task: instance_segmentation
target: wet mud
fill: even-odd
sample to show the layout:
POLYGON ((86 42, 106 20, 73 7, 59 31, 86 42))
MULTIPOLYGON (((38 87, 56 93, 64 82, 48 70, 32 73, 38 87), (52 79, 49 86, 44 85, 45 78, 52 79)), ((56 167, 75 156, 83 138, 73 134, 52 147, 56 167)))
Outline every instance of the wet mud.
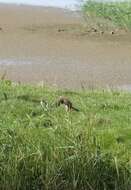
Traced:
POLYGON ((124 31, 109 31, 107 32, 99 31, 85 27, 83 19, 79 13, 57 8, 47 8, 27 6, 4 5, 0 5, 0 72, 1 76, 6 71, 6 77, 14 81, 19 81, 25 83, 45 84, 62 88, 76 89, 85 88, 108 87, 121 87, 124 89, 131 86, 131 34, 124 31))

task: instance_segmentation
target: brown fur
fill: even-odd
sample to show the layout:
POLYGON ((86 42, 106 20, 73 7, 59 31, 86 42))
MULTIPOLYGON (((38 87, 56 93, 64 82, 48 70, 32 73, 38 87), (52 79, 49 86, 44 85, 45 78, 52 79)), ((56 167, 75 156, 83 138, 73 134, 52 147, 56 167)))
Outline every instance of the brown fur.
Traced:
POLYGON ((73 107, 72 102, 66 97, 60 96, 57 102, 57 106, 64 105, 67 112, 68 111, 79 111, 77 108, 73 107))

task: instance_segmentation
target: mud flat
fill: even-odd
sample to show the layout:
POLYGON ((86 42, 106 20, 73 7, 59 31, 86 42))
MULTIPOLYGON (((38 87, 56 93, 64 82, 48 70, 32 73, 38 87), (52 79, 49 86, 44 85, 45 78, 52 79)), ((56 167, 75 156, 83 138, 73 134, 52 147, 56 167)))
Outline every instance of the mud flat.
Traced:
POLYGON ((78 12, 71 12, 64 9, 27 6, 6 5, 2 4, 0 6, 0 72, 1 76, 6 71, 7 78, 16 81, 20 81, 24 83, 41 83, 64 88, 77 89, 83 87, 108 87, 106 86, 123 88, 127 87, 131 88, 131 34, 120 31, 115 32, 113 35, 109 32, 102 34, 98 31, 94 32, 89 30, 83 26, 83 20, 78 12))

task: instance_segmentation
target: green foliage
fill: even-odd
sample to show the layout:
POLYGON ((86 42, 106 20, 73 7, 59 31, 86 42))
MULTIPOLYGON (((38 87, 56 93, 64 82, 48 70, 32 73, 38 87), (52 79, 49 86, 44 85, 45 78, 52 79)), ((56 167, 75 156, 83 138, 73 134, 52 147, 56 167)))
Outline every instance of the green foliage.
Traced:
POLYGON ((85 2, 82 8, 83 12, 88 21, 88 19, 92 19, 92 23, 94 21, 96 21, 98 26, 101 27, 105 24, 105 28, 107 24, 108 25, 114 24, 114 26, 121 28, 127 29, 131 29, 131 3, 130 1, 116 2, 100 2, 92 0, 89 0, 85 2))
POLYGON ((43 87, 35 87, 31 86, 15 85, 11 82, 1 81, 0 84, 0 189, 7 190, 13 189, 22 190, 82 190, 131 190, 131 140, 131 94, 112 91, 108 92, 104 91, 93 91, 73 92, 56 90, 43 87), (56 108, 54 103, 59 95, 64 95, 69 97, 75 106, 79 108, 81 112, 66 112, 63 107, 56 108), (42 98, 46 103, 41 106, 40 101, 42 98))

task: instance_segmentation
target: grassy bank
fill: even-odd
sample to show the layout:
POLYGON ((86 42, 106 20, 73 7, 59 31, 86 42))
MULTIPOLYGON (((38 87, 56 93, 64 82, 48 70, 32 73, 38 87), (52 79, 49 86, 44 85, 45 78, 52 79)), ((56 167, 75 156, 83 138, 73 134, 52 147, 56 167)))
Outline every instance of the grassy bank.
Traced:
POLYGON ((82 10, 87 21, 89 23, 93 25, 93 24, 102 29, 119 28, 129 30, 131 29, 131 1, 118 2, 99 2, 94 0, 90 0, 85 2, 82 8, 82 10))
POLYGON ((11 82, 3 81, 0 84, 0 189, 4 190, 16 189, 25 190, 29 189, 48 190, 131 190, 131 131, 131 94, 111 91, 110 92, 100 91, 89 91, 77 92, 53 90, 45 87, 35 87, 18 85, 14 86, 11 82), (80 112, 74 112, 66 113, 63 107, 55 108, 54 103, 59 95, 64 95, 70 98, 76 107, 80 109, 80 112), (47 104, 40 106, 41 97, 47 104))

